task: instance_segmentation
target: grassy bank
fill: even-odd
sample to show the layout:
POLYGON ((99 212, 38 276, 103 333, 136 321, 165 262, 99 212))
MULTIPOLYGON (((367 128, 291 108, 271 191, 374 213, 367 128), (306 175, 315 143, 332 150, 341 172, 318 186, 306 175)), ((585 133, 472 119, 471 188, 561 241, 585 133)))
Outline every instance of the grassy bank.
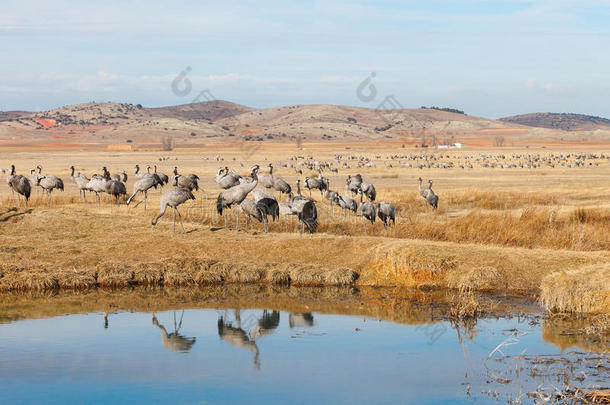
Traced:
POLYGON ((394 286, 425 289, 450 288, 460 291, 491 291, 503 294, 519 294, 534 298, 542 297, 545 303, 554 302, 551 308, 557 311, 608 312, 606 284, 586 289, 588 298, 584 303, 573 289, 574 285, 594 284, 591 272, 570 273, 570 283, 556 283, 543 289, 543 282, 564 271, 606 266, 610 261, 610 252, 539 249, 368 236, 349 236, 326 233, 302 236, 291 233, 277 233, 235 232, 193 222, 184 223, 190 233, 174 235, 170 233, 172 223, 162 222, 154 231, 149 227, 148 214, 124 208, 81 206, 74 204, 52 208, 34 207, 29 211, 5 212, 0 227, 0 291, 15 291, 54 289, 88 289, 100 286, 123 287, 138 285, 178 286, 241 283, 317 285, 394 286))

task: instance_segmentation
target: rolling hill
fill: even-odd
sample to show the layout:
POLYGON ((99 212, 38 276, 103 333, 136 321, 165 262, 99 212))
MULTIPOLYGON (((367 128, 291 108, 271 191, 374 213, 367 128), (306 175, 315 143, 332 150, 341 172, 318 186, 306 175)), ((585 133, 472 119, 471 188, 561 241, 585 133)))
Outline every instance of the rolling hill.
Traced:
POLYGON ((265 142, 335 142, 388 141, 432 145, 468 140, 474 144, 491 144, 491 139, 498 137, 541 140, 559 138, 578 141, 576 132, 572 138, 554 127, 536 128, 524 124, 532 121, 508 118, 495 120, 467 115, 457 110, 437 108, 427 108, 384 110, 338 105, 296 105, 259 109, 223 101, 212 101, 184 105, 152 108, 123 103, 90 103, 66 106, 44 112, 0 112, 0 140, 17 142, 21 144, 45 141, 63 141, 78 144, 132 144, 141 147, 157 147, 164 138, 170 137, 177 144, 187 147, 213 142, 244 141, 265 142))
POLYGON ((606 130, 610 130, 610 119, 594 116, 580 114, 564 113, 533 113, 500 118, 500 121, 533 127, 556 129, 566 131, 593 131, 599 129, 606 130))

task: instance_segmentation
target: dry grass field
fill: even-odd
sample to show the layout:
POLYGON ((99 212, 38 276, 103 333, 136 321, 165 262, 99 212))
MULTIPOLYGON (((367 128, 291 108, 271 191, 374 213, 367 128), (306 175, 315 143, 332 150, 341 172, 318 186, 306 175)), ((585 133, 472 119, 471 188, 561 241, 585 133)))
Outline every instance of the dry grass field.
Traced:
POLYGON ((200 150, 185 149, 168 152, 117 152, 62 149, 37 150, 12 148, 0 150, 0 168, 16 165, 18 174, 29 175, 29 169, 42 164, 43 172, 61 177, 65 184, 65 192, 53 192, 50 205, 35 187, 29 205, 15 210, 17 201, 6 184, 0 187, 0 290, 113 287, 141 284, 179 285, 229 283, 264 283, 312 285, 401 286, 415 288, 452 288, 459 292, 484 291, 537 298, 551 311, 610 312, 610 292, 608 268, 610 258, 610 162, 606 157, 587 159, 591 166, 522 168, 481 167, 475 159, 482 154, 505 154, 507 162, 524 159, 510 156, 591 153, 610 155, 603 147, 430 151, 400 148, 399 144, 307 144, 298 150, 295 145, 269 144, 259 149, 245 143, 235 145, 219 144, 200 150), (393 203, 397 210, 396 226, 386 228, 378 221, 365 227, 360 217, 348 214, 345 221, 338 206, 331 217, 331 207, 318 191, 312 191, 319 213, 319 227, 314 235, 295 233, 294 217, 271 224, 269 234, 263 234, 261 223, 255 223, 247 230, 234 231, 234 208, 229 211, 230 230, 224 229, 224 220, 215 213, 216 197, 220 190, 213 180, 219 166, 226 166, 246 177, 252 164, 259 164, 263 175, 269 162, 274 162, 274 173, 294 186, 296 179, 318 174, 303 168, 302 176, 279 163, 296 163, 290 156, 313 157, 309 160, 332 162, 336 154, 351 168, 335 163, 339 173, 324 171, 332 190, 349 195, 344 188, 347 175, 359 173, 377 188, 377 200, 393 203), (154 230, 149 223, 158 211, 160 191, 149 192, 148 208, 112 204, 106 195, 98 208, 94 194, 88 194, 86 203, 81 202, 68 170, 71 165, 89 177, 106 165, 111 173, 128 172, 127 193, 132 193, 135 165, 155 165, 168 176, 176 165, 182 174, 195 173, 200 177, 201 190, 195 193, 196 199, 180 206, 187 234, 172 234, 172 215, 169 210, 154 230), (414 162, 405 158, 388 160, 389 155, 432 156, 455 165, 449 169, 405 167, 399 163, 414 162), (434 191, 440 196, 439 209, 434 212, 419 195, 417 177, 434 180, 434 191), (349 157, 367 156, 376 167, 359 167, 349 157), (467 155, 475 165, 472 169, 458 167, 467 155))

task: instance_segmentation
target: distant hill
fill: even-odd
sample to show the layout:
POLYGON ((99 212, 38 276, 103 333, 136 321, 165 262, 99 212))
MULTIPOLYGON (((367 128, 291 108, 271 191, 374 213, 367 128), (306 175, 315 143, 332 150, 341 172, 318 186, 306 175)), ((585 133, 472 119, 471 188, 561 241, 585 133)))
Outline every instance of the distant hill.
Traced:
POLYGON ((154 117, 165 118, 176 118, 186 120, 205 120, 212 121, 237 115, 254 110, 253 108, 221 100, 204 102, 181 105, 156 108, 145 108, 144 111, 150 114, 154 117))
POLYGON ((547 113, 535 113, 511 116, 510 117, 500 118, 500 121, 534 127, 556 129, 566 131, 591 131, 599 129, 610 130, 610 119, 594 116, 580 114, 564 113, 547 113))
MULTIPOLYGON (((448 108, 379 109, 326 104, 310 105, 295 105, 257 109, 221 100, 183 105, 151 108, 136 104, 107 102, 72 105, 41 112, 0 112, 0 139, 22 142, 65 141, 82 144, 110 144, 159 145, 162 139, 171 137, 175 143, 185 147, 213 142, 318 142, 322 141, 341 142, 380 141, 402 142, 427 146, 457 142, 469 138, 469 144, 477 144, 482 139, 509 137, 513 139, 568 139, 557 125, 541 128, 529 127, 536 119, 522 121, 517 117, 509 117, 501 121, 468 115, 461 111, 448 108)), ((593 117, 587 117, 590 127, 595 129, 610 124, 609 120, 592 121, 593 117)), ((558 115, 571 122, 570 129, 584 128, 580 120, 578 126, 571 115, 558 115)))

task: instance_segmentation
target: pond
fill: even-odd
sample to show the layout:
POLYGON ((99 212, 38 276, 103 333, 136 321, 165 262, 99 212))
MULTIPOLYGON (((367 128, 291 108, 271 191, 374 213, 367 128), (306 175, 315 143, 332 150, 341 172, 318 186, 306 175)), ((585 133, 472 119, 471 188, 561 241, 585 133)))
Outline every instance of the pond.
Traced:
POLYGON ((313 303, 298 303, 296 311, 283 309, 292 306, 284 302, 276 308, 256 305, 228 307, 223 300, 215 309, 208 302, 200 308, 193 302, 170 310, 134 312, 119 310, 67 314, 36 319, 20 319, 0 324, 0 388, 3 403, 177 403, 194 404, 217 403, 410 403, 506 403, 512 401, 534 402, 533 392, 549 394, 565 386, 592 387, 610 385, 607 347, 563 344, 553 341, 543 329, 543 318, 540 311, 511 312, 479 319, 475 322, 460 324, 445 317, 442 308, 427 321, 388 321, 370 315, 370 302, 360 299, 363 313, 335 314, 313 303))

